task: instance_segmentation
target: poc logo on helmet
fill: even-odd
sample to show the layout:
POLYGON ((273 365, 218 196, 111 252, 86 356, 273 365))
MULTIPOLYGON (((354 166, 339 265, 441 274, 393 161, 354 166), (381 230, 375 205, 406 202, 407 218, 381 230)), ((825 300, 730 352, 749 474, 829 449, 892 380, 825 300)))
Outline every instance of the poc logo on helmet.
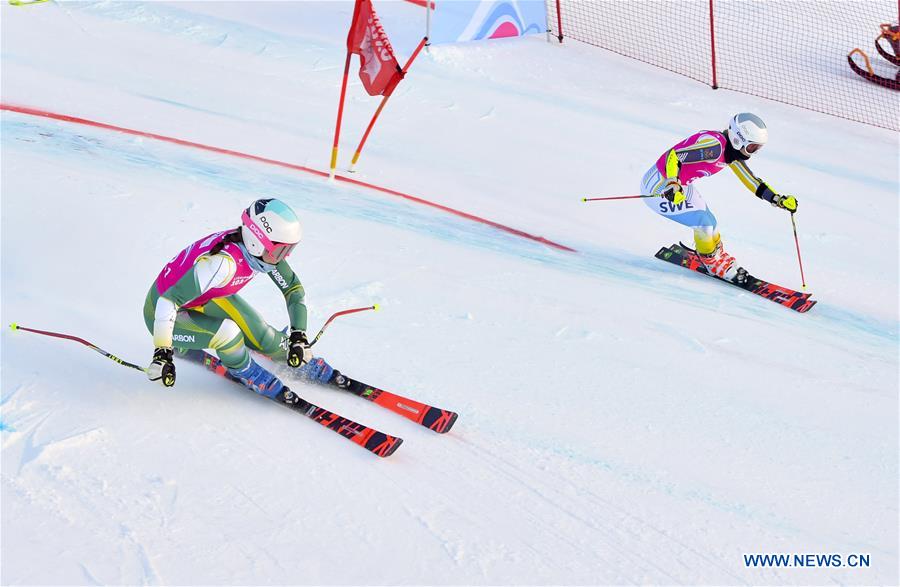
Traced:
POLYGON ((263 224, 264 228, 266 229, 267 233, 271 233, 272 229, 265 216, 259 216, 260 220, 263 224))

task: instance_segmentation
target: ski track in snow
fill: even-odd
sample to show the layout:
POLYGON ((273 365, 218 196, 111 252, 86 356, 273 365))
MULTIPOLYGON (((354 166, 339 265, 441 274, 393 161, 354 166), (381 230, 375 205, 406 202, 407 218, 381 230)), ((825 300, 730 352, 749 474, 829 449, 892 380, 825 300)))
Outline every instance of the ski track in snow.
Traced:
MULTIPOLYGON (((554 475, 552 484, 542 479, 541 470, 516 463, 541 461, 540 455, 614 476, 633 487, 669 496, 680 502, 691 502, 793 534, 802 530, 777 519, 777 514, 697 488, 685 488, 577 450, 563 438, 541 437, 504 427, 494 438, 469 441, 461 430, 458 446, 447 448, 445 461, 478 463, 479 469, 469 471, 476 483, 485 478, 503 479, 518 491, 514 496, 528 528, 539 533, 540 539, 521 533, 512 544, 481 540, 474 552, 469 538, 458 533, 459 524, 486 530, 509 522, 488 503, 468 502, 462 521, 454 506, 479 487, 463 484, 452 491, 434 490, 426 510, 416 503, 414 491, 392 482, 397 494, 409 497, 404 514, 417 522, 443 552, 447 563, 490 583, 497 565, 523 564, 522 552, 532 553, 529 563, 541 567, 540 582, 564 575, 590 582, 593 564, 619 570, 608 581, 670 583, 690 582, 697 568, 713 569, 733 583, 748 582, 726 566, 721 554, 700 551, 646 519, 621 508, 563 475, 554 475), (563 547, 570 555, 565 561, 543 549, 547 539, 563 547), (489 447, 513 447, 532 456, 521 458, 499 455, 489 447), (585 517, 580 509, 587 498, 602 523, 585 517), (655 550, 650 557, 642 552, 652 543, 655 550), (444 518, 455 510, 455 525, 444 518), (591 561, 591 566, 583 566, 577 561, 591 561)), ((848 336, 874 353, 895 336, 890 326, 869 316, 830 308, 822 301, 812 315, 796 316, 764 300, 748 299, 737 305, 730 298, 746 297, 670 268, 653 259, 614 254, 577 242, 578 254, 559 253, 490 229, 390 199, 281 173, 272 173, 261 165, 223 161, 219 156, 199 157, 185 150, 101 132, 74 130, 64 123, 35 123, 22 116, 3 113, 3 146, 53 160, 64 160, 102 175, 104 169, 177 176, 201 181, 216 189, 241 193, 263 191, 291 194, 287 200, 298 209, 385 224, 459 245, 481 248, 550 266, 556 270, 588 275, 632 287, 651 289, 664 297, 699 307, 717 306, 720 312, 773 325, 786 323, 799 330, 814 327, 829 334, 835 347, 846 346, 848 336), (683 284, 696 283, 701 289, 686 299, 683 284)), ((60 460, 64 453, 92 445, 91 451, 102 451, 103 429, 92 428, 47 440, 41 438, 42 426, 53 413, 29 414, 26 388, 20 385, 2 397, 5 434, 4 459, 12 457, 11 444, 21 446, 16 477, 4 477, 4 486, 70 524, 88 516, 102 481, 88 476, 75 481, 66 467, 40 465, 43 459, 60 460), (33 463, 54 482, 37 493, 17 479, 33 463)), ((139 533, 130 523, 118 522, 117 531, 121 539, 118 583, 166 584, 166 577, 156 568, 139 533)), ((137 498, 142 518, 158 521, 164 533, 178 502, 178 486, 157 476, 147 480, 149 491, 137 498)), ((285 576, 291 572, 266 550, 242 544, 238 549, 248 568, 273 569, 285 576)), ((235 484, 228 485, 232 500, 260 513, 276 536, 286 528, 266 507, 235 484)), ((239 446, 268 459, 268 450, 251 439, 222 430, 222 446, 239 446)), ((705 344, 659 321, 654 327, 665 336, 705 353, 705 344)), ((377 296, 384 285, 370 281, 332 302, 377 296)), ((108 572, 102 581, 86 560, 78 565, 86 581, 95 585, 110 581, 108 572)), ((440 476, 439 467, 410 455, 411 464, 440 476)), ((491 421, 468 414, 464 426, 490 428, 491 421)), ((592 332, 571 333, 563 329, 556 335, 591 337, 592 332)), ((378 541, 375 535, 359 536, 364 543, 378 541)))
MULTIPOLYGON (((773 324, 791 320, 801 329, 812 316, 842 347, 847 335, 875 350, 896 336, 890 326, 870 317, 820 303, 814 315, 797 317, 768 302, 751 299, 741 304, 719 305, 724 299, 745 297, 724 287, 717 289, 651 259, 615 254, 577 242, 578 254, 566 254, 511 237, 493 229, 350 188, 335 188, 318 181, 267 170, 263 165, 224 161, 218 156, 197 156, 187 150, 109 133, 71 128, 68 124, 35 122, 22 115, 4 113, 2 124, 4 148, 22 149, 44 158, 67 159, 85 169, 131 169, 141 173, 168 174, 202 181, 217 189, 242 193, 268 190, 288 194, 290 203, 299 209, 386 224, 464 246, 483 248, 572 272, 652 290, 669 298, 700 307, 718 305, 720 312, 773 324), (681 284, 695 280, 705 289, 686 299, 681 284)), ((466 540, 443 522, 442 515, 465 494, 437 493, 427 511, 410 504, 403 509, 435 540, 452 566, 480 569, 481 579, 489 582, 491 565, 516 562, 520 552, 529 552, 545 568, 557 573, 570 572, 589 580, 591 570, 556 561, 556 556, 542 552, 542 541, 548 537, 579 558, 609 567, 626 565, 631 571, 616 576, 618 581, 679 583, 697 567, 714 567, 736 584, 746 582, 711 554, 701 552, 651 523, 558 475, 552 485, 542 481, 538 470, 523 470, 521 466, 485 447, 519 442, 527 451, 614 475, 631 485, 666 494, 681 501, 693 501, 751 521, 760 520, 793 534, 800 529, 775 521, 775 514, 693 488, 686 490, 569 447, 565 438, 542 438, 507 429, 491 442, 474 443, 461 438, 461 449, 469 462, 479 462, 486 470, 474 473, 474 478, 501 477, 520 490, 517 499, 531 528, 541 528, 540 542, 521 536, 515 549, 500 543, 482 544, 478 553, 469 552, 466 540), (648 533, 667 545, 667 555, 642 556, 642 546, 648 533), (577 508, 585 496, 596 505, 595 514, 605 512, 602 525, 585 518, 577 508), (561 523, 578 527, 578 540, 569 539, 570 530, 556 529, 561 523), (614 532, 607 528, 614 520, 619 529, 614 532), (663 566, 677 560, 677 570, 663 566), (590 536, 589 547, 582 539, 590 536)), ((49 412, 32 424, 26 410, 4 409, 5 429, 20 431, 3 442, 5 459, 12 455, 6 448, 12 441, 21 444, 17 476, 26 465, 54 452, 103 441, 103 429, 91 429, 48 441, 37 440, 49 412)), ((119 570, 121 581, 148 585, 165 583, 147 553, 147 549, 131 526, 121 522, 122 559, 129 562, 119 570)), ((177 504, 178 486, 156 477, 148 481, 155 489, 142 498, 165 528, 177 504)), ((469 504, 466 524, 474 528, 503 523, 489 505, 469 504)), ((235 500, 245 503, 278 528, 275 516, 239 486, 229 484, 235 500)), ((705 354, 706 348, 700 341, 658 321, 654 327, 664 335, 705 354)), ((378 282, 359 285, 346 299, 373 298, 384 287, 378 282)), ((287 573, 274 556, 262 549, 244 552, 251 561, 267 560, 267 566, 287 573)), ((240 444, 263 456, 267 451, 250 440, 224 432, 228 444, 240 444)), ((79 517, 70 506, 59 505, 54 513, 74 522, 79 517)), ((21 385, 2 398, 4 407, 23 395, 21 385)), ((52 493, 29 500, 62 504, 63 498, 52 493)), ((85 580, 93 584, 103 583, 81 562, 85 580)), ((65 479, 64 470, 52 474, 59 482, 65 479)), ((426 461, 418 461, 418 467, 436 469, 426 461)), ((572 336, 563 329, 556 336, 572 336)), ((85 495, 83 507, 91 507, 85 495)))
MULTIPOLYGON (((732 304, 719 310, 775 324, 788 320, 817 322, 816 326, 839 338, 851 335, 857 340, 875 346, 896 340, 899 325, 820 301, 811 314, 800 317, 785 317, 783 308, 734 289, 702 285, 710 291, 686 297, 683 288, 662 276, 685 277, 679 268, 666 266, 650 255, 646 258, 598 249, 585 242, 569 243, 579 252, 575 254, 561 252, 505 234, 492 228, 455 218, 403 202, 398 202, 351 188, 333 186, 296 174, 276 173, 266 169, 264 164, 251 164, 216 155, 201 156, 185 148, 171 147, 149 139, 126 137, 114 132, 80 128, 70 124, 35 121, 33 117, 3 111, 2 123, 3 139, 8 148, 25 148, 33 153, 56 158, 78 158, 78 164, 98 168, 118 168, 123 165, 143 172, 150 171, 201 180, 217 188, 237 193, 278 193, 299 209, 388 224, 468 246, 480 247, 549 265, 559 269, 596 276, 659 292, 674 300, 703 307, 732 298, 750 298, 746 303, 732 304)), ((689 276, 700 282, 708 281, 702 276, 689 276)))

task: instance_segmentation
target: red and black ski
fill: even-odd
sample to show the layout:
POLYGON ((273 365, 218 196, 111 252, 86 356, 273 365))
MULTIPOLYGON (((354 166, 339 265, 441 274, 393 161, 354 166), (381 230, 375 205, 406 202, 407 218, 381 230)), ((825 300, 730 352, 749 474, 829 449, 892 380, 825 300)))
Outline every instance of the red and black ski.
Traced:
POLYGON ((343 375, 336 370, 328 385, 350 392, 415 422, 438 433, 446 433, 451 429, 458 417, 458 413, 441 409, 371 386, 343 375))
POLYGON ((743 282, 729 281, 707 273, 706 269, 695 251, 678 244, 674 244, 669 247, 663 247, 655 254, 656 258, 672 263, 732 285, 775 302, 783 306, 801 313, 809 311, 818 301, 811 299, 811 293, 803 293, 765 281, 748 274, 743 282))
MULTIPOLYGON (((315 405, 299 397, 286 387, 273 400, 307 416, 313 420, 345 437, 380 457, 387 457, 394 453, 403 442, 401 438, 388 435, 377 430, 358 423, 315 405)), ((232 377, 217 358, 201 350, 188 350, 179 352, 178 356, 202 365, 212 372, 240 384, 240 381, 232 377)))

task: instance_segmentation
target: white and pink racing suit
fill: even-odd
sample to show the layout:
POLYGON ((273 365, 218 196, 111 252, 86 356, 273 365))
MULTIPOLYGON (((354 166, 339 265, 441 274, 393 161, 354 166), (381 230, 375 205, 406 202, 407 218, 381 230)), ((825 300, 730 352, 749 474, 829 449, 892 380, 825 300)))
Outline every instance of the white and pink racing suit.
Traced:
POLYGON ((714 251, 720 239, 716 218, 693 183, 700 178, 713 175, 728 166, 748 189, 758 197, 771 202, 774 193, 765 182, 753 174, 746 164, 746 157, 732 147, 728 139, 722 132, 705 130, 690 136, 664 152, 650 169, 644 174, 641 185, 642 194, 661 194, 670 178, 666 174, 666 160, 673 149, 680 163, 676 177, 684 187, 685 201, 675 204, 662 197, 644 199, 645 204, 658 214, 693 229, 697 252, 708 253, 714 251))

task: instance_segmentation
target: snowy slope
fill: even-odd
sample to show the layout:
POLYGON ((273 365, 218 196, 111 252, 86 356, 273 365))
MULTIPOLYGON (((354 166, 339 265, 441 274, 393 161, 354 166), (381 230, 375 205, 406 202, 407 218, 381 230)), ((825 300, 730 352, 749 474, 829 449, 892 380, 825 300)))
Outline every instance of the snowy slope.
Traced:
MULTIPOLYGON (((2 577, 2 584, 297 584, 898 583, 898 146, 896 134, 700 85, 589 47, 531 39, 435 48, 423 55, 393 97, 361 160, 360 178, 408 192, 564 243, 579 252, 564 252, 413 203, 265 164, 99 129, 2 111, 2 320, 80 335, 128 360, 144 363, 153 349, 141 316, 143 296, 162 264, 195 237, 236 224, 241 208, 260 194, 284 198, 304 217, 306 239, 292 259, 307 289, 313 327, 344 307, 381 303, 385 311, 358 315, 334 324, 316 348, 346 373, 461 413, 452 433, 440 437, 354 397, 297 384, 309 400, 407 440, 393 457, 382 462, 326 430, 188 365, 180 365, 177 387, 165 390, 73 343, 4 330, 2 336, 2 577), (733 111, 756 110, 770 123, 772 138, 753 169, 802 202, 798 220, 808 281, 820 303, 803 316, 652 259, 657 247, 690 236, 633 201, 581 205, 580 196, 634 193, 643 172, 665 147, 698 128, 720 128, 733 111), (743 553, 870 553, 870 568, 746 569, 743 553)), ((323 169, 327 164, 350 3, 163 4, 102 2, 2 8, 2 100, 323 169)), ((788 286, 800 286, 789 218, 752 197, 724 172, 700 184, 732 253, 752 271, 788 286)), ((352 83, 342 151, 345 162, 376 103, 352 83)), ((276 325, 286 320, 279 294, 261 279, 243 291, 276 325)), ((421 15, 405 3, 378 4, 388 31, 421 15)))

